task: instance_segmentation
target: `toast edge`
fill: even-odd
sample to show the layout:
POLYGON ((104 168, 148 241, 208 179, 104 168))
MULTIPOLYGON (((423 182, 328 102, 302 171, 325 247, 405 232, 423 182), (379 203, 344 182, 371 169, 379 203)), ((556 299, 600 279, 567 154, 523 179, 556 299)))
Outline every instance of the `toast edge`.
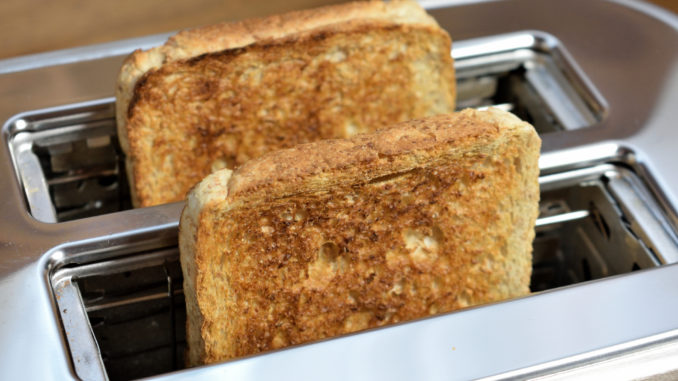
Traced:
POLYGON ((234 172, 229 181, 229 197, 233 199, 243 197, 280 197, 295 193, 297 189, 308 188, 312 190, 331 186, 353 177, 359 172, 369 180, 390 173, 397 167, 406 170, 414 168, 433 155, 431 151, 445 150, 445 145, 452 144, 451 150, 460 150, 475 143, 479 139, 489 139, 500 135, 522 132, 536 140, 540 148, 541 141, 533 127, 512 114, 495 108, 482 111, 467 109, 458 112, 402 122, 369 134, 361 135, 348 139, 330 139, 303 144, 254 159, 244 164, 234 172), (342 168, 346 169, 337 174, 332 172, 342 168), (457 124, 465 128, 456 128, 457 124))
POLYGON ((201 293, 197 292, 205 272, 198 273, 198 269, 203 267, 203 256, 209 253, 203 247, 203 241, 202 237, 205 233, 205 229, 199 229, 203 221, 209 218, 206 214, 212 209, 211 205, 218 204, 222 205, 227 199, 227 184, 232 172, 226 169, 215 173, 207 177, 189 192, 186 204, 181 215, 179 229, 180 262, 184 278, 183 288, 186 301, 186 339, 187 343, 186 358, 186 365, 190 367, 200 365, 205 357, 205 342, 202 334, 205 317, 203 313, 206 309, 206 305, 200 299, 201 293))

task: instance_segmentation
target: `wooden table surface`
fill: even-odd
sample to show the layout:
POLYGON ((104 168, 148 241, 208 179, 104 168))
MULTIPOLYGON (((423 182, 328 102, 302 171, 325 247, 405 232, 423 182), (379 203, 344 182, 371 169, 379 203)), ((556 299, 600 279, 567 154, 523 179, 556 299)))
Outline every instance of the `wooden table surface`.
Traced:
MULTIPOLYGON (((288 0, 284 2, 264 0, 122 0, 117 1, 89 0, 0 0, 0 24, 3 36, 0 46, 0 58, 5 58, 34 53, 166 32, 219 22, 313 7, 325 4, 341 2, 343 0, 288 0)), ((678 13, 678 0, 653 0, 652 2, 678 13)))

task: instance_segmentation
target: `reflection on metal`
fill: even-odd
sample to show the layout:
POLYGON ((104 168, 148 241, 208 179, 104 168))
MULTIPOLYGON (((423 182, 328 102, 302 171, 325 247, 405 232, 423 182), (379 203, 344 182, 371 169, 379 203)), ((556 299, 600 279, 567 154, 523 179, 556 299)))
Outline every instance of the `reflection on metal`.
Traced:
POLYGON ((578 211, 568 212, 563 214, 544 217, 538 219, 536 223, 536 228, 541 228, 546 227, 552 225, 556 225, 561 223, 574 221, 586 218, 590 215, 589 211, 585 210, 580 210, 578 211))

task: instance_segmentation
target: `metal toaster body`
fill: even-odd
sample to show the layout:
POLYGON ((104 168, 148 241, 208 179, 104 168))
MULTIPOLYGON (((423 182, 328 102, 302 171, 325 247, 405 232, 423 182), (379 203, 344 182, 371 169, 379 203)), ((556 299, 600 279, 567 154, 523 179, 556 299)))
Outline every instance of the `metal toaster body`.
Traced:
POLYGON ((0 61, 0 119, 4 122, 0 166, 4 201, 0 206, 0 294, 5 308, 0 317, 0 336, 7 351, 0 359, 1 378, 114 380, 143 377, 172 378, 394 379, 555 378, 582 375, 645 377, 678 370, 678 214, 678 174, 673 161, 678 132, 678 18, 650 5, 628 1, 594 1, 521 0, 506 2, 427 2, 429 11, 452 36, 458 88, 458 108, 501 107, 532 123, 543 138, 540 215, 537 221, 531 296, 464 310, 195 369, 183 369, 185 314, 177 245, 177 225, 182 203, 132 210, 122 154, 116 136, 113 90, 119 64, 130 51, 163 43, 165 35, 0 61))

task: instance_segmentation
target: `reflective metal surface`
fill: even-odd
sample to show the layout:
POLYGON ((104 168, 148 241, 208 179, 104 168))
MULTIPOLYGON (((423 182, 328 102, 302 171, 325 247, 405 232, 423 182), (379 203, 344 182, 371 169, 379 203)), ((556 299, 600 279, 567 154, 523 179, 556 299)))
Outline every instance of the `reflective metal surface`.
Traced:
MULTIPOLYGON (((452 379, 553 376, 555 372, 593 372, 602 360, 624 359, 626 366, 641 364, 658 353, 673 358, 678 337, 678 266, 667 265, 548 291, 517 300, 470 309, 456 313, 234 361, 220 365, 181 371, 164 378, 229 377, 252 379, 452 379)), ((659 263, 673 262, 678 209, 678 173, 675 169, 676 122, 678 114, 678 18, 646 4, 628 1, 550 0, 517 0, 435 5, 431 12, 457 41, 527 30, 542 31, 557 38, 583 74, 583 86, 594 88, 585 104, 601 105, 563 124, 572 126, 543 134, 542 174, 554 175, 607 162, 622 163, 639 176, 630 182, 611 176, 608 191, 617 199, 624 200, 628 194, 637 195, 634 202, 618 205, 618 211, 640 217, 627 225, 655 253, 659 263), (595 121, 592 127, 576 128, 589 122, 591 114, 595 121)), ((37 67, 26 64, 30 59, 0 62, 0 120, 4 121, 0 163, 2 201, 0 205, 0 337, 3 343, 0 370, 3 379, 60 379, 77 377, 61 315, 50 281, 54 270, 176 245, 176 226, 181 207, 180 203, 53 223, 40 222, 30 215, 20 175, 15 171, 9 147, 11 138, 29 123, 16 123, 26 112, 111 98, 116 74, 125 53, 138 47, 133 44, 118 46, 108 57, 107 50, 53 53, 37 67)), ((556 115, 567 115, 582 107, 576 100, 556 115)), ((659 370, 643 368, 649 376, 659 370)))

